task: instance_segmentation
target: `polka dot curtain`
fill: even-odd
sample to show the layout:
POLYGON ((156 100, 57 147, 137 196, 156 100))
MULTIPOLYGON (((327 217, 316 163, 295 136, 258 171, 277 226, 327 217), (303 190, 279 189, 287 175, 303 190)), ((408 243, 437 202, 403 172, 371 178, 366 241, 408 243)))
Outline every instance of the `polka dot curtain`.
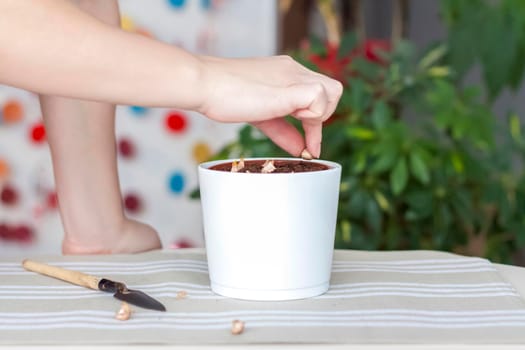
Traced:
MULTIPOLYGON (((181 110, 152 108, 141 106, 119 106, 117 110, 117 142, 119 171, 124 205, 128 216, 152 225, 158 230, 165 248, 180 248, 203 245, 200 202, 189 199, 189 194, 197 185, 196 167, 235 135, 238 125, 227 125, 215 123, 196 113, 181 110)), ((59 218, 50 155, 37 96, 29 92, 0 85, 0 255, 27 253, 58 253, 63 232, 59 218)), ((272 0, 258 1, 244 0, 121 0, 122 29, 167 42, 197 53, 234 57, 272 55, 276 50, 276 2, 272 0)))

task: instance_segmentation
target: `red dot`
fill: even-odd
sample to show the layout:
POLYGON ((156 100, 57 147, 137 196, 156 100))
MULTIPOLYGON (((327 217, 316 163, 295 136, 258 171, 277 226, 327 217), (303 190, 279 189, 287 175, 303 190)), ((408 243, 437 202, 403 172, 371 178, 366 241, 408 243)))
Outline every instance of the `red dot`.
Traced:
POLYGON ((181 113, 177 112, 170 112, 166 117, 165 122, 166 128, 171 132, 175 133, 179 133, 184 132, 187 127, 187 119, 185 115, 181 113))
POLYGON ((174 249, 193 248, 194 246, 194 244, 190 241, 188 239, 182 238, 177 240, 170 245, 170 248, 174 249))
POLYGON ((31 139, 34 143, 41 143, 45 141, 46 137, 46 133, 44 125, 42 123, 38 123, 32 126, 30 135, 31 139))
POLYGON ((17 203, 18 199, 18 194, 15 188, 8 184, 5 184, 0 193, 0 201, 6 205, 14 205, 17 203))
POLYGON ((127 138, 122 138, 118 143, 118 148, 120 155, 124 158, 130 158, 134 157, 136 153, 136 149, 135 146, 131 140, 127 138))
POLYGON ((48 208, 52 209, 56 209, 58 206, 58 198, 56 192, 50 192, 47 194, 46 203, 48 208))
POLYGON ((124 205, 127 211, 128 211, 132 213, 137 213, 141 211, 142 209, 142 202, 138 195, 134 194, 127 194, 124 199, 124 205))
POLYGON ((14 239, 20 242, 24 242, 25 243, 30 242, 33 240, 34 234, 33 229, 26 225, 20 225, 18 226, 13 228, 12 230, 12 234, 14 239))
POLYGON ((10 228, 7 224, 3 223, 1 223, 0 226, 0 239, 5 239, 5 240, 9 239, 10 233, 11 232, 10 228))

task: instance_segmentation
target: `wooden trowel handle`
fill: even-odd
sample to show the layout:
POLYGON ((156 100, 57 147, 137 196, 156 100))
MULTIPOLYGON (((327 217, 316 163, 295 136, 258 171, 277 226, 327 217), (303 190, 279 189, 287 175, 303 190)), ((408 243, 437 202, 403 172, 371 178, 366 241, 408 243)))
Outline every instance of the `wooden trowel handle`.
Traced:
POLYGON ((55 278, 77 285, 97 290, 99 289, 98 286, 100 278, 75 271, 64 269, 59 267, 53 266, 38 262, 26 259, 22 263, 22 265, 26 270, 49 276, 55 278))

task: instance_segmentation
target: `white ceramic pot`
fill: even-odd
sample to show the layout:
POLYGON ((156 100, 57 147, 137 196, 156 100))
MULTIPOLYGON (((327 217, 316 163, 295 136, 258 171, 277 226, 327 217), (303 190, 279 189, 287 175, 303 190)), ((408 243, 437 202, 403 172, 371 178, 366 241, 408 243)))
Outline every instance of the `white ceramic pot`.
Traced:
MULTIPOLYGON (((328 166, 326 170, 298 173, 235 173, 209 169, 215 165, 233 161, 222 160, 203 163, 198 167, 206 249, 212 290, 219 295, 246 300, 286 300, 306 298, 322 294, 328 290, 332 262, 341 171, 341 166, 333 162, 318 160, 313 161, 328 166)), ((301 160, 292 158, 276 158, 275 160, 301 160)))

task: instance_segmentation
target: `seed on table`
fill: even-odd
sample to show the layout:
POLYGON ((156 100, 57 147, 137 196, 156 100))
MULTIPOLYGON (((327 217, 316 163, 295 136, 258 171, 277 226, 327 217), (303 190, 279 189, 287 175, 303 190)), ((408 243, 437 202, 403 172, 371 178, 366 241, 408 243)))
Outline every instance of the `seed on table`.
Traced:
POLYGON ((187 292, 185 291, 178 291, 176 295, 176 299, 183 299, 187 297, 187 292))
POLYGON ((231 333, 234 335, 238 335, 242 333, 244 329, 244 322, 239 320, 233 320, 232 322, 231 333))
POLYGON ((120 308, 117 312, 115 316, 116 319, 122 321, 128 320, 131 316, 132 311, 131 308, 128 303, 124 302, 123 301, 120 308))

